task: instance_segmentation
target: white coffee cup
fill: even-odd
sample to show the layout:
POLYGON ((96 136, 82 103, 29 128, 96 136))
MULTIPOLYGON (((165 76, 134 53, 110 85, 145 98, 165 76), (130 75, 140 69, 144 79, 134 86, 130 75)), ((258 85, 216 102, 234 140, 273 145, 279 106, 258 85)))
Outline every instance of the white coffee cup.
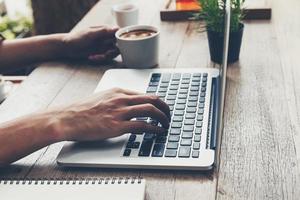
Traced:
POLYGON ((126 4, 122 4, 114 5, 112 8, 112 12, 115 17, 117 25, 120 27, 124 27, 138 24, 138 8, 135 4, 129 3, 124 3, 126 4))
POLYGON ((8 93, 12 88, 13 87, 13 83, 9 81, 4 81, 1 76, 0 74, 0 103, 7 97, 8 93))
POLYGON ((117 45, 120 50, 122 58, 123 63, 126 67, 133 68, 152 68, 158 65, 159 52, 159 31, 156 27, 145 25, 133 25, 135 26, 130 26, 122 28, 117 31, 115 35, 117 39, 117 45), (122 37, 123 34, 137 30, 152 31, 152 34, 149 36, 138 38, 130 39, 132 38, 126 38, 122 37))

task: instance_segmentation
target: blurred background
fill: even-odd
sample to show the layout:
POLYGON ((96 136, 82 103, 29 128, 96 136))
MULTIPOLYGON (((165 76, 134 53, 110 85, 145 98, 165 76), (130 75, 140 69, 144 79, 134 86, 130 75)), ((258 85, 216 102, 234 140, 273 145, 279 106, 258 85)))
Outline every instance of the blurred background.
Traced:
MULTIPOLYGON (((34 35, 49 34, 54 33, 69 32, 76 24, 99 0, 0 0, 0 33, 7 39, 11 39, 29 37, 34 35)), ((18 71, 5 75, 26 75, 30 73, 34 67, 30 66, 25 70, 18 71)))

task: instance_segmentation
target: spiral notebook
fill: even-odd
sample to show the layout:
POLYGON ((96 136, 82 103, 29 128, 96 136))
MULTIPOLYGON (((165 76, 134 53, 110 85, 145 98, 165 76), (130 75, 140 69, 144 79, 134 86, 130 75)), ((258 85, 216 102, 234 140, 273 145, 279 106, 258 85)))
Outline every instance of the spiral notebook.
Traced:
POLYGON ((110 179, 99 179, 77 180, 0 180, 0 200, 41 200, 39 199, 47 200, 84 200, 82 199, 89 200, 99 199, 112 200, 144 200, 145 194, 145 180, 141 179, 129 178, 114 178, 110 179))

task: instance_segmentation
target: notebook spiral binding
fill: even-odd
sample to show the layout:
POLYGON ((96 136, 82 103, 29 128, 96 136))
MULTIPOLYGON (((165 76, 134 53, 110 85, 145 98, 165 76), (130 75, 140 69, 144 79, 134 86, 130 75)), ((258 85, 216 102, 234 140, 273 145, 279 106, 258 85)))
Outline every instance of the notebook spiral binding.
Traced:
POLYGON ((11 184, 22 185, 66 185, 86 185, 90 184, 94 185, 109 184, 134 184, 136 183, 141 184, 143 178, 139 177, 124 177, 126 178, 118 177, 114 177, 112 178, 97 178, 77 179, 52 179, 54 178, 48 179, 23 179, 25 180, 19 179, 9 179, 1 180, 0 178, 0 184, 9 185, 7 184, 13 185, 11 184))

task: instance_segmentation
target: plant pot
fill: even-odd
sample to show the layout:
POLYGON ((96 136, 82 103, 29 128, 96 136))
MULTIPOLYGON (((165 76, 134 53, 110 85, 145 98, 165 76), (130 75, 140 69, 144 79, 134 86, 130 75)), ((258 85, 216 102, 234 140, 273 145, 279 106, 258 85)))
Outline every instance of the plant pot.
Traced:
MULTIPOLYGON (((212 61, 217 63, 220 64, 222 63, 223 51, 223 47, 224 37, 223 33, 219 32, 212 31, 207 28, 207 32, 209 45, 210 56, 212 61)), ((228 53, 228 63, 233 63, 239 60, 240 49, 242 41, 244 26, 243 24, 240 24, 240 28, 238 31, 234 32, 230 32, 229 46, 228 53)))

